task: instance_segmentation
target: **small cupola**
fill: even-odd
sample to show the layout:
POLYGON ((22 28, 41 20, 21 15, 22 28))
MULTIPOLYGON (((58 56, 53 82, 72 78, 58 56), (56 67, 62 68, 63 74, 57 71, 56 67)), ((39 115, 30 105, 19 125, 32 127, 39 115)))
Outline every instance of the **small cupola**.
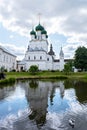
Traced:
POLYGON ((31 40, 34 40, 36 37, 36 33, 33 29, 30 33, 31 37, 31 40))
POLYGON ((30 35, 36 35, 36 33, 33 29, 30 33, 30 35))
POLYGON ((42 30, 41 34, 45 34, 46 36, 47 32, 46 30, 42 30))
POLYGON ((45 40, 46 40, 47 36, 46 38, 47 32, 45 29, 41 31, 42 39, 45 40))

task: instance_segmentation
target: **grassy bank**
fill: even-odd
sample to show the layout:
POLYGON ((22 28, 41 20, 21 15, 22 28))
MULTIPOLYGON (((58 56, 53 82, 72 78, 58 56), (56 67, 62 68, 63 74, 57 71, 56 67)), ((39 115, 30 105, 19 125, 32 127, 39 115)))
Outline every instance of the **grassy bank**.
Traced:
POLYGON ((13 82, 16 80, 21 79, 34 79, 32 78, 37 79, 75 79, 82 80, 80 79, 87 81, 87 73, 85 72, 71 73, 70 73, 66 75, 65 73, 56 71, 57 72, 46 71, 42 71, 44 72, 38 72, 37 74, 33 75, 28 72, 8 72, 4 73, 6 74, 6 79, 2 80, 0 80, 0 84, 5 84, 13 82))
POLYGON ((15 83, 16 79, 14 78, 7 78, 9 79, 4 79, 0 80, 0 85, 7 84, 5 85, 15 83))
POLYGON ((43 72, 38 72, 37 74, 33 75, 28 72, 8 72, 6 73, 6 77, 9 78, 22 79, 28 79, 26 78, 31 79, 33 78, 38 79, 42 79, 40 78, 45 79, 56 79, 54 78, 59 79, 66 79, 67 77, 67 76, 59 72, 53 72, 47 71, 49 72, 45 71, 43 72))
POLYGON ((87 79, 87 73, 85 72, 84 72, 70 73, 66 75, 65 73, 56 71, 57 72, 45 71, 43 72, 39 72, 35 75, 30 74, 29 72, 7 72, 6 75, 7 80, 9 78, 21 79, 22 78, 60 78, 60 79, 64 78, 67 79, 65 78, 75 79, 73 78, 78 79, 87 79))

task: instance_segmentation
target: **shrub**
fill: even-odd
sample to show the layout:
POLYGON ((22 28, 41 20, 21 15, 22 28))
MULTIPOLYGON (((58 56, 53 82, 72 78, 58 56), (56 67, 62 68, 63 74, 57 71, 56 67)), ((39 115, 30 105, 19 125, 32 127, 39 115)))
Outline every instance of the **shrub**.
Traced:
POLYGON ((31 67, 30 65, 29 72, 34 75, 35 74, 38 72, 38 66, 36 65, 32 65, 31 67))
POLYGON ((11 72, 16 72, 16 70, 14 69, 12 69, 11 72))
POLYGON ((0 80, 0 84, 8 84, 15 83, 15 78, 8 78, 10 79, 6 79, 0 80))

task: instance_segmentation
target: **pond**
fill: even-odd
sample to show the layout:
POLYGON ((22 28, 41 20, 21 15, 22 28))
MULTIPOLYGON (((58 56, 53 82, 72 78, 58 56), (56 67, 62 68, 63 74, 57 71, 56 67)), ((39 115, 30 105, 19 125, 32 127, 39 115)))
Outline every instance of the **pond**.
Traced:
POLYGON ((67 80, 63 81, 51 81, 31 80, 28 80, 24 81, 19 81, 13 85, 9 86, 4 86, 0 88, 0 130, 73 130, 87 130, 87 83, 82 81, 75 81, 77 80, 71 81, 67 80), (74 126, 70 125, 70 121, 74 121, 74 126))

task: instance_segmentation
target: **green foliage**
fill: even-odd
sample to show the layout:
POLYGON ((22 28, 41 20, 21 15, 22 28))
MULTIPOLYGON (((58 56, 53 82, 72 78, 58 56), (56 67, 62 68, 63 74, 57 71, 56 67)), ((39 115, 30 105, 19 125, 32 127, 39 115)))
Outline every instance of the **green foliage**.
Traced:
POLYGON ((73 69, 73 61, 71 60, 64 65, 64 70, 65 74, 70 74, 68 73, 73 71, 72 67, 73 69))
POLYGON ((34 65, 32 65, 31 67, 30 65, 29 72, 34 75, 38 72, 38 66, 34 65))
POLYGON ((38 82, 35 80, 31 80, 29 83, 30 88, 37 88, 38 86, 38 82))
POLYGON ((0 80, 0 84, 10 84, 15 82, 15 78, 8 78, 10 79, 6 79, 0 80))
POLYGON ((83 47, 78 47, 76 51, 75 52, 75 59, 74 63, 76 68, 81 70, 82 71, 87 71, 87 48, 83 47))
POLYGON ((17 72, 15 71, 17 70, 13 69, 9 72, 17 72))

